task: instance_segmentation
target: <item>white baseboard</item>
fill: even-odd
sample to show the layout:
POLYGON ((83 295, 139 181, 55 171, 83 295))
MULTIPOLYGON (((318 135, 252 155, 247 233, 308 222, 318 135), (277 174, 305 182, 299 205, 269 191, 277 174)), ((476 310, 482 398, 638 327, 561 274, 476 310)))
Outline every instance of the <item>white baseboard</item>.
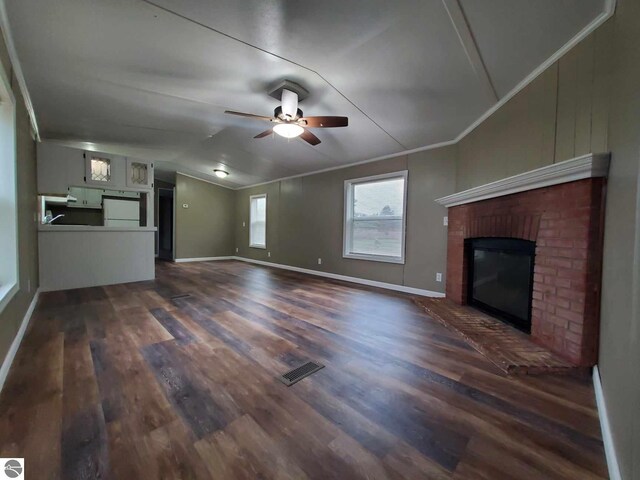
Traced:
POLYGON ((0 393, 2 389, 18 350, 27 328, 40 295, 40 288, 35 293, 35 294, 23 318, 21 325, 8 351, 0 368, 0 393))
POLYGON ((430 297, 444 298, 446 294, 433 291, 400 285, 354 277, 314 270, 274 263, 236 256, 235 259, 240 261, 278 268, 303 273, 338 280, 396 291, 423 296, 430 297))
POLYGON ((607 411, 599 370, 597 364, 593 369, 593 382, 601 427, 604 446, 610 480, 622 480, 622 478, 617 458, 607 411))
POLYGON ((236 258, 237 257, 231 256, 222 256, 218 257, 208 257, 186 258, 179 258, 174 259, 174 262, 179 263, 198 262, 209 261, 228 260, 232 260, 236 258))

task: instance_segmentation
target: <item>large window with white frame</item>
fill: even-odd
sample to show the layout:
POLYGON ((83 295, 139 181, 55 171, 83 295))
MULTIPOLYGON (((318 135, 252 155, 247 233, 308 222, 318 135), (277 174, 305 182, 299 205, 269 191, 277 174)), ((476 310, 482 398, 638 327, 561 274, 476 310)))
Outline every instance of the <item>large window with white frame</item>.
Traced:
POLYGON ((345 181, 344 245, 343 257, 394 263, 404 263, 405 251, 405 225, 407 181, 407 171, 392 173, 345 181))
POLYGON ((0 221, 0 312, 4 308, 18 290, 18 247, 17 236, 16 165, 16 134, 15 101, 6 73, 0 65, 0 221))
POLYGON ((250 247, 257 248, 266 248, 266 218, 267 198, 267 194, 251 195, 250 198, 250 204, 249 241, 250 247))

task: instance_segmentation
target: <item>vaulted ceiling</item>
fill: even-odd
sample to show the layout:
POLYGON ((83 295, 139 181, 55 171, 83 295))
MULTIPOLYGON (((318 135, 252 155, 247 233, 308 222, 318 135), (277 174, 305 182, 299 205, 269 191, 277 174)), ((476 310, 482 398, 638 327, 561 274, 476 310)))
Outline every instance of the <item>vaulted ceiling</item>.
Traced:
POLYGON ((6 9, 12 36, 35 111, 41 138, 56 140, 68 145, 155 160, 161 167, 211 179, 214 168, 225 168, 231 175, 219 183, 235 187, 343 165, 452 140, 506 96, 533 71, 604 12, 605 0, 325 0, 312 2, 284 0, 6 0, 6 9), (302 84, 311 94, 299 105, 306 115, 348 115, 349 128, 314 130, 323 143, 313 148, 299 139, 290 141, 277 136, 254 141, 253 136, 269 127, 266 123, 224 115, 226 108, 270 116, 278 102, 267 95, 269 87, 286 78, 302 84))

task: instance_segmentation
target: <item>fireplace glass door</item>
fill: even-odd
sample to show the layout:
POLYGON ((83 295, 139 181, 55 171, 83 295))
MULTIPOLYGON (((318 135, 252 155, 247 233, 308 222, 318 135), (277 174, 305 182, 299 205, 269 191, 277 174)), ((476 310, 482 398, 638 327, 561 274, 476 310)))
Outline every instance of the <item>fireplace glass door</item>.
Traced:
POLYGON ((475 238, 466 240, 468 267, 468 282, 467 303, 503 320, 528 333, 531 328, 531 310, 535 248, 535 242, 509 238, 475 238))

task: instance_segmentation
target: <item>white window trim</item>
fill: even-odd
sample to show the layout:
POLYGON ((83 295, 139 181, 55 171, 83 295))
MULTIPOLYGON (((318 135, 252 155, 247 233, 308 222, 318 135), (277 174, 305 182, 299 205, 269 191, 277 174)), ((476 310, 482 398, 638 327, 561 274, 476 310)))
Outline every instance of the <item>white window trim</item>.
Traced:
POLYGON ((353 179, 345 180, 344 185, 344 212, 343 235, 343 258, 355 259, 398 264, 405 264, 406 224, 407 206, 408 171, 404 170, 395 172, 353 179), (403 201, 402 235, 401 244, 401 256, 397 257, 382 255, 360 254, 350 253, 352 238, 351 239, 352 232, 351 223, 353 219, 353 186, 362 183, 367 183, 385 180, 393 178, 403 178, 404 182, 403 201))
POLYGON ((250 195, 249 208, 249 248, 267 249, 267 207, 268 203, 267 194, 266 193, 262 194, 250 195), (265 198, 265 245, 259 244, 255 244, 251 243, 251 204, 253 199, 257 199, 260 198, 265 198))
POLYGON ((13 204, 12 217, 13 223, 10 227, 13 231, 13 245, 9 245, 8 250, 3 244, 4 254, 14 255, 15 262, 14 267, 14 271, 10 273, 7 283, 0 283, 0 313, 4 310, 7 305, 19 290, 19 263, 18 246, 19 242, 18 235, 18 185, 17 162, 17 135, 16 112, 16 102, 7 73, 2 65, 0 65, 0 80, 2 83, 0 90, 2 93, 1 103, 8 103, 11 109, 12 123, 13 128, 12 135, 12 145, 10 145, 13 167, 13 190, 11 198, 13 204))

